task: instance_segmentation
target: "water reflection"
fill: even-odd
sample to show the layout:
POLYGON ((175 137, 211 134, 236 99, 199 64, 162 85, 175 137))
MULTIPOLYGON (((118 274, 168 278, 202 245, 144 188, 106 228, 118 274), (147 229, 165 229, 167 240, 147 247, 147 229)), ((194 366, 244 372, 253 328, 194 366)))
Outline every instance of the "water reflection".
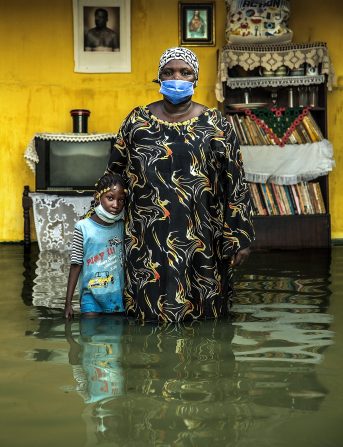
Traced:
MULTIPOLYGON (((36 307, 44 307, 48 309, 63 309, 67 285, 70 261, 70 253, 66 251, 61 252, 54 250, 38 251, 34 244, 32 251, 24 255, 24 282, 22 296, 24 302, 29 305, 33 304, 36 307)), ((75 311, 79 311, 78 289, 76 286, 75 295, 73 301, 73 307, 75 311)))
MULTIPOLYGON (((235 356, 235 327, 227 322, 204 322, 185 325, 143 326, 120 319, 98 317, 91 321, 82 320, 66 324, 65 331, 69 346, 68 357, 75 383, 73 390, 78 393, 86 404, 82 416, 87 426, 88 446, 112 441, 115 445, 176 445, 185 446, 232 445, 245 437, 250 430, 266 424, 272 427, 297 415, 297 411, 317 411, 327 391, 318 380, 314 365, 281 363, 277 366, 266 359, 263 363, 241 362, 235 356)), ((53 320, 48 320, 51 324, 51 336, 61 338, 61 326, 53 327, 53 320)), ((56 362, 56 358, 41 355, 36 361, 47 360, 56 362)))
POLYGON ((267 270, 264 275, 259 274, 259 266, 255 269, 256 273, 248 272, 242 275, 236 286, 237 296, 232 310, 236 329, 233 344, 239 347, 235 353, 236 357, 239 361, 260 361, 267 358, 269 362, 274 361, 310 363, 319 363, 322 358, 321 351, 332 343, 333 334, 329 329, 333 317, 327 313, 331 293, 330 286, 329 269, 322 269, 315 278, 309 276, 308 269, 301 269, 299 265, 292 262, 293 269, 286 272, 276 266, 267 270))
POLYGON ((75 337, 71 328, 71 322, 65 322, 65 335, 70 347, 68 356, 70 365, 72 365, 73 376, 77 384, 76 390, 82 397, 86 403, 94 403, 111 397, 115 397, 123 394, 123 374, 121 366, 121 340, 124 322, 122 318, 117 318, 113 316, 100 316, 92 318, 81 318, 79 322, 79 335, 75 337))
POLYGON ((325 252, 314 254, 315 258, 311 260, 311 252, 307 252, 304 257, 294 254, 284 254, 278 258, 276 254, 267 254, 268 260, 263 258, 264 254, 255 255, 255 270, 252 274, 248 267, 241 275, 237 284, 237 295, 233 309, 235 333, 232 344, 235 357, 241 378, 241 386, 258 404, 295 409, 317 410, 328 391, 317 380, 315 365, 323 361, 323 351, 333 343, 334 333, 329 329, 333 318, 327 312, 331 296, 329 268, 330 262, 329 253, 325 252))
MULTIPOLYGON (((91 319, 80 318, 70 323, 58 318, 56 283, 50 279, 48 294, 44 290, 45 279, 52 271, 54 276, 62 278, 63 270, 54 256, 37 260, 36 277, 33 282, 33 300, 37 307, 39 327, 26 335, 54 341, 67 341, 64 356, 56 354, 57 349, 35 351, 30 358, 35 361, 68 362, 75 386, 65 389, 79 394, 85 406, 82 417, 85 422, 89 446, 107 444, 124 446, 141 445, 180 446, 241 446, 260 445, 261 432, 268 427, 270 437, 275 437, 280 424, 286 424, 301 414, 319 411, 328 391, 318 378, 317 365, 325 360, 325 351, 333 342, 333 332, 329 329, 333 318, 328 313, 330 298, 329 258, 325 256, 314 264, 304 265, 303 259, 264 259, 263 255, 255 254, 237 278, 235 303, 232 310, 232 321, 208 321, 165 325, 139 324, 126 319, 108 316, 91 319), (43 306, 48 302, 55 304, 56 308, 43 306)), ((58 290, 63 282, 57 280, 58 290)), ((277 445, 271 441, 264 445, 277 445)))
POLYGON ((233 379, 234 361, 230 344, 232 337, 232 325, 221 322, 207 322, 178 325, 171 324, 162 326, 150 325, 143 325, 127 322, 123 330, 121 363, 125 381, 125 394, 99 402, 88 415, 92 415, 88 420, 96 432, 94 439, 88 442, 112 441, 119 445, 182 445, 207 446, 215 441, 215 445, 224 445, 239 429, 236 419, 236 407, 241 407, 235 391, 236 387, 233 379), (126 428, 129 420, 130 433, 126 428))

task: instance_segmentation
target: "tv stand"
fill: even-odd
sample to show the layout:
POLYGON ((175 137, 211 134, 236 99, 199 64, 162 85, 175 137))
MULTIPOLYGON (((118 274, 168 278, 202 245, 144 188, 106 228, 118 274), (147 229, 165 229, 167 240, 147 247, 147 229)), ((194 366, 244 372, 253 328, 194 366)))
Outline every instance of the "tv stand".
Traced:
POLYGON ((30 210, 32 207, 32 199, 29 195, 30 190, 28 185, 25 185, 24 188, 22 199, 23 214, 24 222, 24 238, 23 242, 24 246, 24 251, 26 252, 30 251, 31 241, 31 229, 30 214, 30 210))
POLYGON ((30 191, 29 186, 25 184, 22 199, 24 222, 24 246, 27 251, 31 244, 31 219, 34 219, 38 243, 40 250, 49 249, 61 251, 70 249, 72 233, 75 223, 89 208, 94 190, 94 182, 104 173, 116 135, 112 133, 36 133, 30 141, 24 153, 24 158, 35 178, 34 192, 30 191), (43 243, 39 239, 39 232, 43 237, 45 246, 50 248, 43 248, 43 243), (82 175, 86 173, 93 173, 90 177, 82 175), (54 242, 57 236, 60 238, 58 244, 54 242), (47 215, 51 210, 51 216, 47 215), (33 213, 29 212, 33 208, 33 213))

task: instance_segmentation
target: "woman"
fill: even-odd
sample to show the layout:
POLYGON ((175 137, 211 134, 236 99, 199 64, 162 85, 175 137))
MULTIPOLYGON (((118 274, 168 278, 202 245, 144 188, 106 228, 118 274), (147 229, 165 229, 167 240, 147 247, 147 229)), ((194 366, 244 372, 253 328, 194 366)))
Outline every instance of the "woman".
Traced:
POLYGON ((244 179, 241 157, 236 137, 229 123, 218 110, 208 108, 191 100, 198 78, 198 60, 193 52, 185 48, 172 48, 165 51, 160 60, 158 78, 163 99, 132 111, 121 126, 108 166, 109 171, 122 173, 128 181, 128 195, 126 231, 126 280, 125 301, 127 313, 141 320, 176 321, 204 318, 215 318, 227 315, 232 290, 230 284, 232 268, 241 264, 249 254, 249 247, 254 236, 251 220, 251 212, 248 189, 244 179))

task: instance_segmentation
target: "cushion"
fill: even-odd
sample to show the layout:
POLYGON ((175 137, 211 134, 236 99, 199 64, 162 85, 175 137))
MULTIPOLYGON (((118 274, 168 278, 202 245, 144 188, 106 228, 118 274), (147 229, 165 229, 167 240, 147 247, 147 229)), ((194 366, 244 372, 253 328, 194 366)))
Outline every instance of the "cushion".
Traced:
POLYGON ((284 43, 291 42, 293 35, 292 31, 288 27, 288 21, 290 13, 290 0, 225 0, 227 8, 227 15, 226 38, 229 43, 284 43))

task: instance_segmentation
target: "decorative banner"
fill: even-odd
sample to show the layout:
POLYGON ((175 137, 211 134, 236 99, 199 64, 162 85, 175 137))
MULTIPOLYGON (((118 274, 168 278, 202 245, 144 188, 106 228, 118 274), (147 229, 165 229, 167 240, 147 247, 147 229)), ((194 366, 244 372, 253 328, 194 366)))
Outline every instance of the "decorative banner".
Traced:
POLYGON ((244 109, 245 114, 248 116, 274 140, 276 144, 282 147, 286 144, 290 136, 303 119, 308 113, 310 109, 309 107, 300 108, 300 107, 291 108, 279 107, 274 107, 270 109, 265 108, 250 110, 252 109, 244 109))

